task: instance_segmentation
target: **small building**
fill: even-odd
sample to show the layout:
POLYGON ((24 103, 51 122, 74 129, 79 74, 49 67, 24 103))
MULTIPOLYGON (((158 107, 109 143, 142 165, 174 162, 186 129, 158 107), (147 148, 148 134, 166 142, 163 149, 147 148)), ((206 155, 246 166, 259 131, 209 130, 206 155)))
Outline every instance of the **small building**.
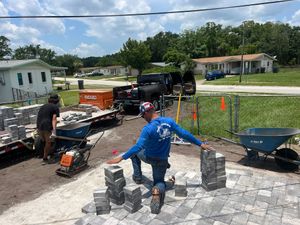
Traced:
POLYGON ((136 76, 138 75, 138 71, 136 69, 132 69, 129 67, 125 67, 121 65, 113 65, 115 66, 99 67, 93 67, 81 68, 80 71, 83 74, 94 72, 100 73, 106 76, 110 76, 123 75, 123 76, 127 75, 136 76))
POLYGON ((244 74, 256 73, 265 72, 272 72, 273 63, 276 59, 265 53, 261 53, 257 54, 250 54, 230 56, 214 57, 202 58, 194 59, 192 60, 196 63, 195 72, 196 73, 206 74, 208 71, 215 70, 220 70, 227 74, 240 74, 242 71, 242 60, 244 63, 244 74))
POLYGON ((0 60, 0 102, 10 102, 19 100, 23 100, 36 97, 47 94, 52 92, 52 81, 51 72, 63 71, 64 74, 67 67, 60 67, 52 66, 39 59, 29 59, 25 60, 0 60))

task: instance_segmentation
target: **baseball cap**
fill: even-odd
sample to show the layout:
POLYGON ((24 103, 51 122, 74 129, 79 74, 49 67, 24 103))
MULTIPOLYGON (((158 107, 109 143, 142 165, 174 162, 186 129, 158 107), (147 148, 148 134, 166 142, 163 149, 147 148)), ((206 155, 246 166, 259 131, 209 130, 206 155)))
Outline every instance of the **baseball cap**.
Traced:
POLYGON ((49 98, 51 100, 55 103, 58 103, 59 101, 59 96, 56 94, 51 94, 49 98))
POLYGON ((146 112, 151 111, 149 110, 154 109, 154 107, 152 103, 148 102, 146 102, 142 103, 139 107, 139 109, 140 113, 139 116, 143 116, 145 113, 146 112))

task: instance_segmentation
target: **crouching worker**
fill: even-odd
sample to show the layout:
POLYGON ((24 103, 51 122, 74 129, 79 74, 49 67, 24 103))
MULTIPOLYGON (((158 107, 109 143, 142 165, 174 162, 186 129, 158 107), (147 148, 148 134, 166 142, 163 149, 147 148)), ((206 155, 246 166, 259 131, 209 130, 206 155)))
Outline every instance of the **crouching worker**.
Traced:
POLYGON ((168 160, 171 144, 172 133, 175 132, 180 137, 188 141, 205 149, 210 149, 208 145, 204 144, 187 131, 178 126, 172 118, 160 117, 157 112, 156 113, 154 107, 150 102, 146 102, 140 105, 140 114, 148 123, 142 130, 139 138, 136 144, 125 153, 123 155, 107 161, 108 164, 115 164, 125 159, 131 158, 133 167, 133 180, 138 184, 142 183, 141 160, 151 165, 152 167, 153 180, 152 197, 150 206, 151 210, 151 213, 158 214, 163 204, 166 186, 164 179, 166 171, 169 166, 168 160))
POLYGON ((60 114, 58 105, 59 101, 59 96, 56 94, 54 94, 49 97, 48 102, 48 103, 43 105, 40 109, 38 113, 37 120, 37 125, 38 133, 41 138, 45 144, 44 148, 43 159, 42 164, 46 164, 50 162, 52 160, 48 161, 48 156, 51 152, 51 137, 56 135, 56 131, 55 133, 57 122, 57 118, 60 114))

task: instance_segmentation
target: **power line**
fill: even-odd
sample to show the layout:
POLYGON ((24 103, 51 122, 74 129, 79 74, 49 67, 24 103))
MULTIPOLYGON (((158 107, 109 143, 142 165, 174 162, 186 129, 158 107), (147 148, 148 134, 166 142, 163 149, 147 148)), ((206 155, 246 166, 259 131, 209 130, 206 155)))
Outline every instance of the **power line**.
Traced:
POLYGON ((276 1, 262 2, 257 3, 238 5, 219 7, 210 8, 196 9, 187 10, 165 11, 156 12, 132 13, 118 14, 86 15, 64 15, 66 16, 58 15, 50 15, 24 16, 0 16, 0 19, 27 19, 48 18, 97 18, 118 17, 127 17, 138 16, 159 15, 170 14, 191 13, 209 11, 222 10, 240 8, 257 6, 262 5, 266 5, 282 3, 295 1, 297 0, 280 0, 276 1))

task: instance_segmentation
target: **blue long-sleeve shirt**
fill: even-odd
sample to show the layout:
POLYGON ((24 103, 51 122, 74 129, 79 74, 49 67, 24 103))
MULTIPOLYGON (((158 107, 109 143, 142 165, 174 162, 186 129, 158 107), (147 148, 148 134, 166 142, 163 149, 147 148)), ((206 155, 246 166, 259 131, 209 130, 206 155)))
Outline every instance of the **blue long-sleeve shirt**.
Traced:
POLYGON ((159 117, 153 120, 152 120, 143 128, 140 136, 136 144, 127 151, 122 157, 124 159, 128 159, 134 154, 138 153, 140 150, 145 149, 145 155, 150 157, 162 159, 168 159, 171 145, 171 141, 172 133, 174 132, 180 137, 196 145, 200 145, 203 143, 197 139, 191 134, 187 131, 178 126, 175 121, 171 118, 159 117))

